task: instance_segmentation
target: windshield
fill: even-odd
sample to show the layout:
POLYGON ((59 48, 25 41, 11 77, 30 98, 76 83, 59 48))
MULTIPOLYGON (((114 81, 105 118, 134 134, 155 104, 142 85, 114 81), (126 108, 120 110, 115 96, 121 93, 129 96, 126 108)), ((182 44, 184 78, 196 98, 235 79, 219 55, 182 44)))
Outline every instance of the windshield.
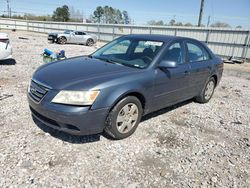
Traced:
POLYGON ((69 34, 74 31, 72 30, 66 30, 65 29, 64 34, 69 34))
POLYGON ((95 52, 92 56, 94 58, 100 59, 111 63, 115 63, 136 68, 140 68, 142 69, 146 68, 150 65, 154 58, 156 56, 163 44, 163 42, 161 41, 155 41, 138 39, 134 38, 124 37, 113 41, 95 52))

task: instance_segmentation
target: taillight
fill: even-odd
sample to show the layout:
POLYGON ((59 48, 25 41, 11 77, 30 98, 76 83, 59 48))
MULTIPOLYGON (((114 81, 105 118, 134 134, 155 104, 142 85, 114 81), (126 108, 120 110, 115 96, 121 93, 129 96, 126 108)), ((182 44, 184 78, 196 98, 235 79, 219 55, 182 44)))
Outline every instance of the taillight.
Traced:
POLYGON ((7 43, 9 43, 9 39, 0 39, 0 42, 7 43))

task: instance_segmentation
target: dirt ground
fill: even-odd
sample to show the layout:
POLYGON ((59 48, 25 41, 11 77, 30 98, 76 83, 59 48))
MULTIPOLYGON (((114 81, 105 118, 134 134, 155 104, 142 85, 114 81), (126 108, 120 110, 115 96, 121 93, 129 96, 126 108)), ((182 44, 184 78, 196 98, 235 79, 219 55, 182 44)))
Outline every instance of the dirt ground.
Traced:
POLYGON ((81 45, 66 45, 48 44, 46 35, 36 33, 3 31, 9 33, 14 52, 12 61, 0 62, 0 187, 117 187, 228 187, 250 187, 250 64, 234 65, 225 64, 225 70, 222 80, 210 102, 206 104, 200 104, 189 101, 167 108, 144 117, 137 130, 131 137, 118 141, 110 140, 102 135, 97 135, 77 137, 54 131, 40 124, 35 124, 31 117, 26 97, 27 86, 32 74, 42 63, 42 59, 40 55, 45 47, 57 51, 64 49, 68 57, 89 54, 104 43, 99 43, 94 47, 88 47, 81 45), (23 36, 29 39, 18 39, 23 36))

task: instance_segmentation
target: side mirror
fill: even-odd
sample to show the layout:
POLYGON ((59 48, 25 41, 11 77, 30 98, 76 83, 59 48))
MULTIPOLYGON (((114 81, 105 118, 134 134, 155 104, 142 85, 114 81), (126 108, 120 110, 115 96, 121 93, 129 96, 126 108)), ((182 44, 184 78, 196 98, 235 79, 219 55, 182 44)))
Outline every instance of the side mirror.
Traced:
POLYGON ((157 66, 162 69, 171 68, 176 68, 177 67, 177 63, 174 61, 168 61, 165 60, 161 61, 159 65, 157 66))

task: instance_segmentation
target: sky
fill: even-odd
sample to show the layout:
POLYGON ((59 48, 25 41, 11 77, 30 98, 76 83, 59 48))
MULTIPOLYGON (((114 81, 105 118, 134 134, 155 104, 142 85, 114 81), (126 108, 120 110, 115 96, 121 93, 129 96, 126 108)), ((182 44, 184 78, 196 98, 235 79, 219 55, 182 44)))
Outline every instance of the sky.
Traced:
MULTIPOLYGON (((79 9, 88 18, 93 12, 97 6, 103 6, 107 5, 122 10, 127 10, 134 24, 146 24, 150 20, 162 20, 167 23, 173 18, 184 23, 189 22, 197 25, 200 5, 200 0, 52 0, 9 0, 12 11, 21 12, 25 12, 40 15, 52 14, 57 7, 65 4, 75 9, 79 9)), ((218 21, 225 22, 229 24, 233 27, 240 25, 246 28, 250 28, 250 0, 205 0, 204 14, 202 24, 207 25, 209 15, 211 17, 210 22, 211 23, 218 21)), ((6 0, 0 0, 0 11, 6 11, 7 7, 6 0)))

